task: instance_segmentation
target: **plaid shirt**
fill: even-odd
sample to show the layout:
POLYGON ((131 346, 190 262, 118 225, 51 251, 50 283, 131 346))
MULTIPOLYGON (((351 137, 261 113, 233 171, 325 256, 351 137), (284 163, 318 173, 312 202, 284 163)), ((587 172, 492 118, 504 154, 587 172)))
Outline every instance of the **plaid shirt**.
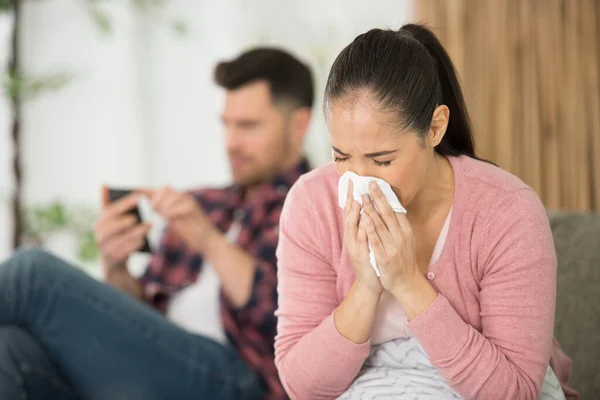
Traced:
MULTIPOLYGON (((278 238, 278 227, 280 215, 286 194, 298 178, 309 170, 308 163, 304 161, 293 168, 285 172, 260 188, 260 195, 254 197, 252 202, 243 202, 239 188, 233 186, 222 189, 208 189, 192 192, 209 218, 222 232, 226 232, 234 220, 240 221, 241 229, 236 244, 253 256, 256 260, 256 269, 251 297, 247 304, 241 309, 235 308, 221 291, 221 316, 225 332, 230 342, 250 367, 256 371, 269 391, 268 399, 287 399, 286 394, 279 380, 274 361, 274 339, 276 332, 276 319, 274 315, 277 303, 276 249, 278 238)), ((202 268, 203 261, 201 254, 190 251, 182 241, 167 231, 162 238, 160 248, 153 256, 145 273, 141 278, 146 302, 164 313, 168 302, 174 294, 195 282, 202 268)))

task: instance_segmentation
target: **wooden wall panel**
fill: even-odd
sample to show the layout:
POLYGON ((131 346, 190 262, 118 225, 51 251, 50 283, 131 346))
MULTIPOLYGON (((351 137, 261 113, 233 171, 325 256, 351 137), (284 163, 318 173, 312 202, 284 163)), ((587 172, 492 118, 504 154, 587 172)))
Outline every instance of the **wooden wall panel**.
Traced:
POLYGON ((450 0, 418 0, 417 5, 418 21, 427 24, 438 36, 450 54, 460 75, 468 107, 472 118, 478 152, 481 157, 489 159, 518 176, 535 189, 549 209, 600 210, 600 0, 450 0))

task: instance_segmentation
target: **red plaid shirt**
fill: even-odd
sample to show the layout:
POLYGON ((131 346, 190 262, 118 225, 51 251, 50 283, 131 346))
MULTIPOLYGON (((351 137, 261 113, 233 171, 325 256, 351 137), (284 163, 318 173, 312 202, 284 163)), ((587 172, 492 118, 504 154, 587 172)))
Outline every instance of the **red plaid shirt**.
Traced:
MULTIPOLYGON (((298 178, 309 170, 308 163, 303 162, 260 187, 260 196, 255 196, 253 202, 243 202, 239 188, 233 186, 222 189, 208 189, 191 192, 211 220, 223 233, 227 231, 234 220, 240 220, 241 230, 236 243, 256 259, 256 269, 251 297, 247 304, 241 309, 236 309, 221 291, 221 316, 225 332, 230 342, 250 367, 256 371, 269 391, 268 399, 288 399, 279 380, 274 361, 274 339, 276 332, 276 319, 274 315, 277 304, 276 250, 278 238, 278 227, 280 215, 286 194, 298 178)), ((201 254, 189 250, 181 240, 167 231, 163 236, 159 251, 154 253, 146 272, 141 278, 144 289, 145 300, 151 305, 164 313, 171 297, 179 291, 195 282, 202 268, 203 261, 201 254)))

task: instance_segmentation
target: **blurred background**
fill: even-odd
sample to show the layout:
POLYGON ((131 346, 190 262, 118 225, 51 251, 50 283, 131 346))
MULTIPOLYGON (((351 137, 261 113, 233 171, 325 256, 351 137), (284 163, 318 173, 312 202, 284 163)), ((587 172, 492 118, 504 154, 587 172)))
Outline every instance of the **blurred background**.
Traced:
POLYGON ((373 0, 306 0, 286 3, 274 0, 20 0, 0 0, 0 58, 4 88, 0 101, 0 261, 19 244, 39 244, 96 273, 99 268, 92 228, 100 207, 100 186, 106 184, 128 187, 170 185, 180 188, 227 184, 229 175, 219 123, 221 92, 211 81, 214 63, 260 43, 281 45, 311 65, 317 82, 316 114, 306 144, 307 153, 314 166, 328 162, 331 155, 320 102, 329 67, 340 50, 359 34, 373 27, 399 28, 404 22, 426 22, 445 43, 461 75, 480 154, 519 176, 539 193, 549 210, 599 211, 600 207, 600 56, 599 41, 600 4, 593 0, 513 0, 491 1, 465 0, 373 0))

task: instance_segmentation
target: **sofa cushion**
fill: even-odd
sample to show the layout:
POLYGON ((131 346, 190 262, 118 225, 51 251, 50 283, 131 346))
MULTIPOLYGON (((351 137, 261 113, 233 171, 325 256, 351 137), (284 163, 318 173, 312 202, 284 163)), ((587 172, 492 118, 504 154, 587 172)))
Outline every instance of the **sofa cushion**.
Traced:
POLYGON ((569 212, 548 212, 558 258, 557 293, 555 335, 563 350, 572 360, 572 373, 570 385, 579 391, 582 399, 595 398, 600 394, 600 215, 569 212))

